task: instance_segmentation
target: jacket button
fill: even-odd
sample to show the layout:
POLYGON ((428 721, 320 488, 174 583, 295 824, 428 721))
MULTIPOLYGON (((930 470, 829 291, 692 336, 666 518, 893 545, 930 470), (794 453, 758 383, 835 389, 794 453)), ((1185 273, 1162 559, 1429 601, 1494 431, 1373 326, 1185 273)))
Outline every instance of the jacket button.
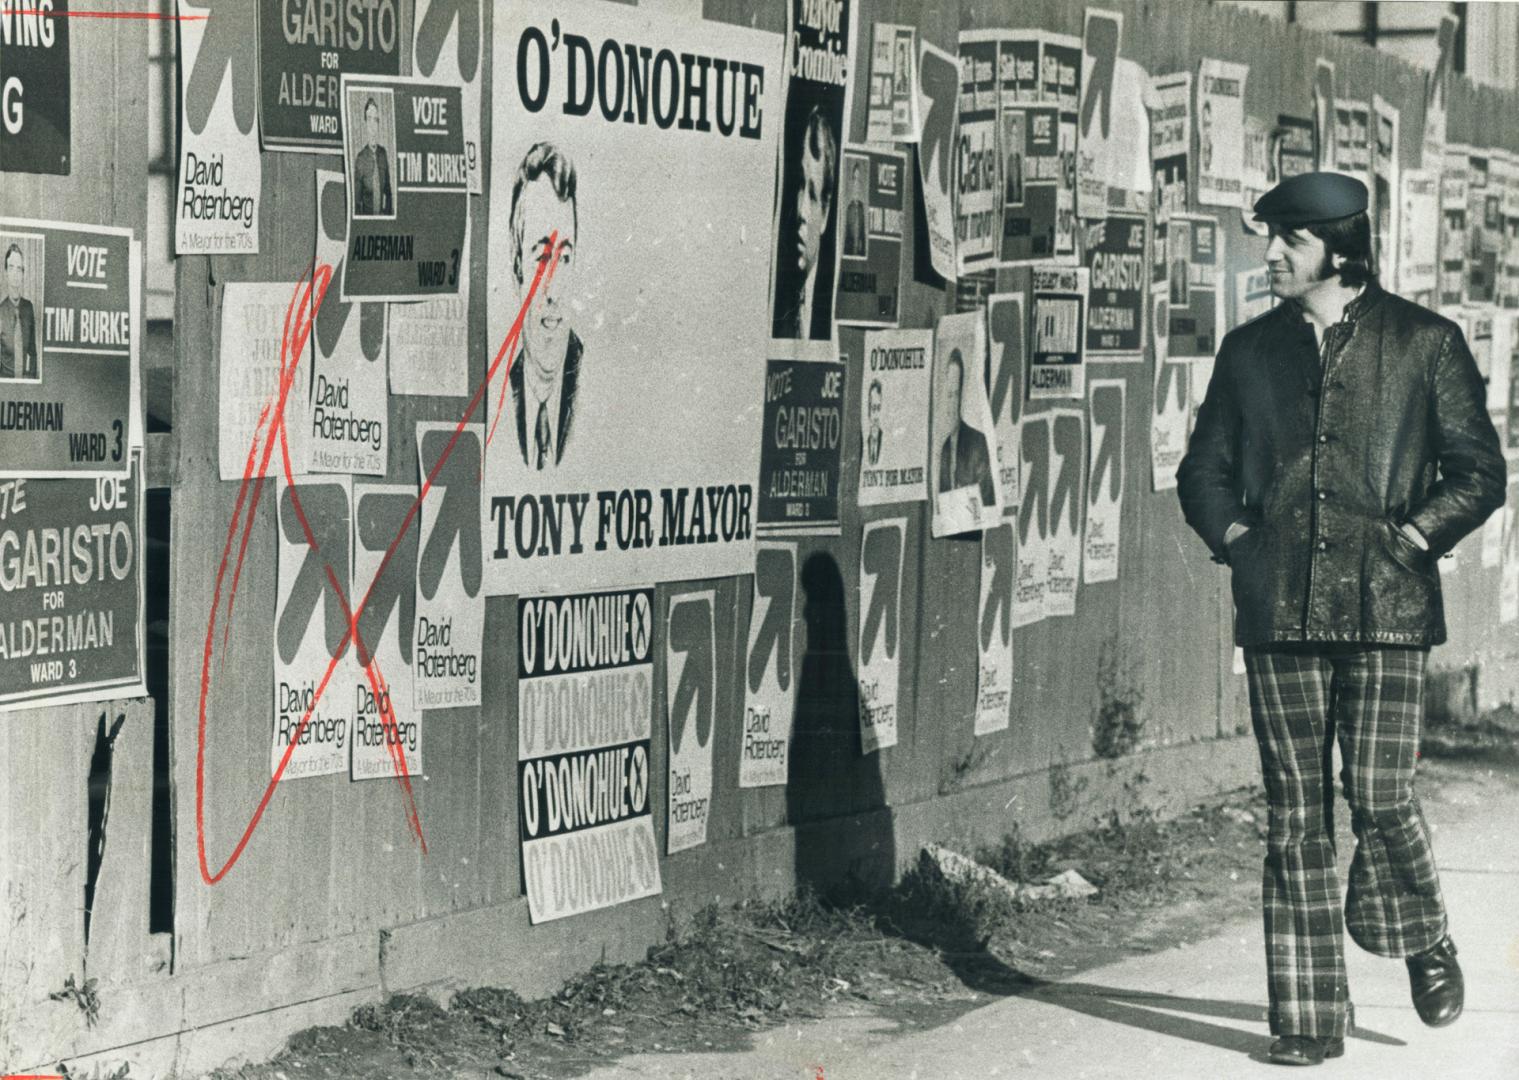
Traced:
POLYGON ((1327 499, 1327 493, 1323 491, 1318 491, 1317 496, 1320 501, 1323 501, 1327 499))
POLYGON ((1328 547, 1327 541, 1320 540, 1317 545, 1317 549, 1320 551, 1326 551, 1328 547))
POLYGON ((1318 442, 1322 444, 1329 442, 1329 436, 1326 434, 1320 434, 1318 437, 1318 442))

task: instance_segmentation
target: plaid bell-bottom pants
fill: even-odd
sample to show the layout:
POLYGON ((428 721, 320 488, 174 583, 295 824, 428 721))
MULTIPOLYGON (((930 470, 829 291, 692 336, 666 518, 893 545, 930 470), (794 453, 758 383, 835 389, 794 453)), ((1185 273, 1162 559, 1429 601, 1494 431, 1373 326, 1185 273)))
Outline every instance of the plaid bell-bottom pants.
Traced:
POLYGON ((1427 826, 1413 789, 1421 722, 1427 648, 1324 645, 1245 649, 1250 702, 1268 802, 1268 836, 1263 878, 1263 903, 1271 1033, 1340 1038, 1346 1034, 1349 996, 1344 962, 1343 929, 1364 949, 1383 957, 1403 957, 1432 947, 1445 935, 1447 922, 1427 826), (1356 842, 1342 914, 1333 824, 1332 746, 1339 739, 1343 783, 1356 842))

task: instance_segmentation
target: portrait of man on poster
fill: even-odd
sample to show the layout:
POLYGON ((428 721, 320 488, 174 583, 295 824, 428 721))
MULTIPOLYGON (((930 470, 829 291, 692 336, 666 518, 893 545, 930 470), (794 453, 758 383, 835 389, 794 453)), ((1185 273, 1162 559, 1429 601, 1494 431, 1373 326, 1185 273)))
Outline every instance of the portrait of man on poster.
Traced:
POLYGON ((867 461, 870 466, 875 466, 879 463, 883 440, 883 432, 880 422, 883 400, 883 387, 879 378, 872 380, 868 389, 867 406, 869 428, 866 438, 866 447, 867 461))
POLYGON ((353 199, 352 215, 356 218, 388 218, 396 216, 391 171, 395 140, 392 96, 387 91, 351 89, 349 93, 349 117, 362 116, 357 145, 353 148, 349 188, 353 199))
POLYGON ((28 260, 21 241, 0 235, 0 247, 4 252, 4 299, 0 301, 0 380, 36 380, 40 377, 36 337, 36 306, 27 294, 32 293, 40 303, 40 288, 30 288, 28 260))
POLYGON ((838 180, 838 139, 832 122, 820 106, 814 104, 797 130, 797 143, 786 164, 777 245, 772 337, 779 339, 829 340, 832 334, 832 315, 835 190, 838 180))
POLYGON ((521 347, 509 374, 517 438, 524 464, 537 471, 560 463, 571 436, 583 343, 569 325, 566 298, 571 295, 578 243, 577 172, 571 160, 554 143, 538 142, 529 149, 520 164, 511 190, 511 270, 520 294, 525 294, 539 260, 557 258, 552 279, 540 286, 522 324, 521 347))
POLYGON ((941 493, 967 487, 978 487, 983 505, 990 506, 995 503, 993 477, 985 434, 965 422, 963 414, 964 382, 964 359, 959 349, 954 349, 949 355, 940 389, 945 403, 943 414, 950 433, 941 444, 938 489, 941 493))
POLYGON ((866 257, 866 226, 865 203, 867 197, 864 162, 857 160, 852 163, 849 173, 848 194, 845 217, 844 255, 851 257, 866 257))

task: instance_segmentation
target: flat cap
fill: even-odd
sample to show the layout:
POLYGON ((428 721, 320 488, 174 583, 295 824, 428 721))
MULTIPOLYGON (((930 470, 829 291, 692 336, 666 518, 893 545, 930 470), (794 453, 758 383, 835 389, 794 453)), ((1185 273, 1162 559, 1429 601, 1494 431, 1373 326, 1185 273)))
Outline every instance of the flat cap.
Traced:
POLYGON ((1297 227, 1332 221, 1366 211, 1368 204, 1367 188, 1359 179, 1339 173, 1309 172, 1290 177, 1263 195, 1254 205, 1255 221, 1291 227, 1297 227))

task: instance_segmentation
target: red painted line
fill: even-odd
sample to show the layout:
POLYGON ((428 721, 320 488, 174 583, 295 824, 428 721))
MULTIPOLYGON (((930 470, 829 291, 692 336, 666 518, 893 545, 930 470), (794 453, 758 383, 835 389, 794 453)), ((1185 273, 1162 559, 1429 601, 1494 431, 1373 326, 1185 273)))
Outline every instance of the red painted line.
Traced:
MULTIPOLYGON (((198 714, 196 773, 196 813, 197 851, 202 881, 214 886, 238 861, 255 832, 305 728, 337 666, 338 656, 332 658, 253 814, 227 861, 213 874, 207 857, 205 831, 205 763, 207 710, 216 635, 215 628, 227 566, 240 521, 243 525, 222 634, 224 653, 238 583, 259 500, 277 434, 281 452, 281 463, 294 509, 310 547, 317 551, 316 540, 302 509, 290 459, 284 412, 299 362, 306 348, 317 312, 331 282, 332 266, 312 264, 297 283, 286 313, 281 346, 281 377, 277 400, 265 404, 256 427, 218 568, 203 652, 198 714), (297 312, 303 317, 296 320, 293 348, 291 318, 297 312), (268 428, 259 453, 260 431, 268 428)), ((344 608, 348 628, 338 647, 339 657, 346 646, 358 641, 357 622, 379 581, 475 411, 479 408, 504 359, 508 363, 502 375, 503 389, 509 375, 524 321, 539 288, 552 278, 560 254, 555 235, 550 237, 549 254, 541 258, 533 282, 482 383, 477 387, 444 450, 425 479, 357 609, 351 609, 329 563, 324 567, 330 588, 344 608)), ((406 798, 408 819, 425 855, 427 849, 399 737, 386 741, 406 798)), ((364 670, 373 692, 379 697, 384 681, 372 655, 364 670)), ((393 710, 381 719, 389 734, 397 735, 393 710)))
MULTIPOLYGON (((110 11, 60 11, 37 9, 9 9, 8 14, 18 16, 37 16, 51 18, 65 17, 70 18, 139 19, 182 21, 203 21, 209 19, 209 13, 194 15, 171 14, 143 11, 116 12, 110 11)), ((0 1080, 10 1080, 1 1076, 0 1080)))

